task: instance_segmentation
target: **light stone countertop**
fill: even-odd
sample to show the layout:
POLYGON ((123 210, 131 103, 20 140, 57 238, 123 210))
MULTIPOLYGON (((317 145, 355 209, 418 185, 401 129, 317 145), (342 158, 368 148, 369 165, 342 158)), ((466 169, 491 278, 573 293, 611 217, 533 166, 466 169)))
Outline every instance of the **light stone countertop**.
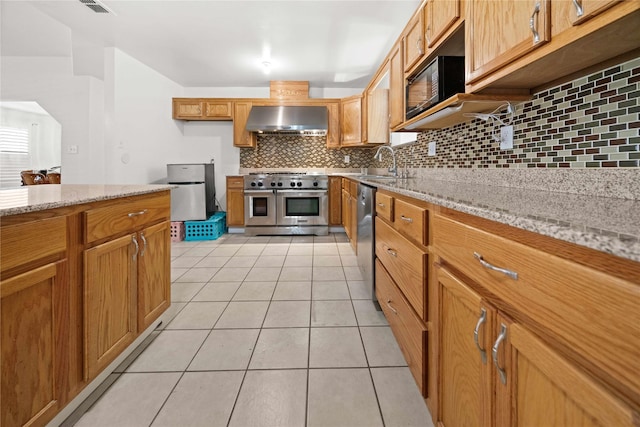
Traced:
POLYGON ((461 182, 444 181, 427 178, 393 179, 360 179, 356 176, 348 176, 370 185, 459 211, 601 251, 635 261, 640 261, 640 201, 619 198, 585 195, 461 182))
POLYGON ((0 217, 44 210, 86 203, 144 194, 168 190, 175 187, 175 185, 110 185, 88 184, 44 184, 5 189, 0 189, 0 217))

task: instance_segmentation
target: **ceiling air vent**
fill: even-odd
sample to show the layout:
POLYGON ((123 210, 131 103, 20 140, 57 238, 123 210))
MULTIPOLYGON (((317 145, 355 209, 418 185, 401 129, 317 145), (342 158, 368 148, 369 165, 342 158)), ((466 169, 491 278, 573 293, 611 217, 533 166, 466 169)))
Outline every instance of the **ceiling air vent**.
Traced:
POLYGON ((111 11, 103 4, 98 1, 94 0, 79 0, 81 3, 85 5, 92 10, 97 13, 110 13, 111 11))

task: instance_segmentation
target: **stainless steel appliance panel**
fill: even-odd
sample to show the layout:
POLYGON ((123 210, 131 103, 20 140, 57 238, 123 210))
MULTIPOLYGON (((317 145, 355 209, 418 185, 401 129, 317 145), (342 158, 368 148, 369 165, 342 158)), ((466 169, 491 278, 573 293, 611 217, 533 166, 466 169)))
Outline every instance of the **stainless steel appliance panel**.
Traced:
POLYGON ((244 190, 245 206, 245 227, 258 226, 276 226, 276 196, 274 190, 244 190))
POLYGON ((376 188, 359 183, 358 188, 357 211, 357 262, 366 286, 371 290, 371 294, 372 300, 377 302, 375 291, 375 272, 374 268, 375 250, 375 198, 376 188))
POLYGON ((197 183, 193 184, 185 184, 179 185, 171 190, 171 221, 203 220, 207 219, 205 187, 205 183, 197 183))
POLYGON ((276 199, 277 203, 277 225, 297 225, 301 226, 318 225, 328 225, 328 197, 327 190, 277 190, 277 195, 276 199))

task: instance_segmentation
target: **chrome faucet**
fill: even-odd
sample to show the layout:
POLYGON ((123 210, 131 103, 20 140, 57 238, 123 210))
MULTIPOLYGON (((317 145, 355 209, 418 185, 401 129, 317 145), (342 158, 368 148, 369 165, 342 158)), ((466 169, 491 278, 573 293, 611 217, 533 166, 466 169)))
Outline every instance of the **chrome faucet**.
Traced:
POLYGON ((386 149, 390 151, 392 156, 393 164, 391 168, 388 168, 388 171, 396 177, 398 176, 397 174, 396 157, 393 148, 387 145, 382 145, 384 146, 380 146, 374 156, 374 160, 381 161, 382 159, 382 152, 381 154, 382 149, 386 149))

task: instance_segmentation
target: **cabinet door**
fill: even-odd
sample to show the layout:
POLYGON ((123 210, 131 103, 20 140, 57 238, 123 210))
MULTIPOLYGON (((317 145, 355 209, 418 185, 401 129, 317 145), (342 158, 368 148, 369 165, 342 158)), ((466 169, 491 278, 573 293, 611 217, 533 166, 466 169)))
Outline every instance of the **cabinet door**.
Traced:
POLYGON ((439 401, 438 422, 445 426, 492 426, 492 396, 491 333, 495 310, 484 304, 480 296, 441 267, 437 272, 440 309, 439 330, 440 341, 439 368, 439 401))
POLYGON ((510 322, 499 314, 496 327, 500 330, 504 327, 506 333, 503 339, 496 348, 500 356, 498 364, 505 373, 504 383, 498 370, 496 377, 496 426, 501 427, 536 426, 628 426, 634 425, 634 411, 613 396, 585 373, 551 349, 522 325, 510 322))
POLYGON ((411 21, 407 24, 407 32, 404 38, 404 71, 409 72, 422 58, 425 52, 424 28, 424 9, 420 9, 411 21))
POLYGON ((350 224, 351 216, 350 211, 351 213, 350 196, 348 191, 343 189, 342 192, 342 224, 348 237, 351 238, 351 229, 350 224))
POLYGON ((341 142, 343 146, 361 144, 362 140, 362 96, 359 95, 343 99, 341 103, 341 142))
POLYGON ((244 193, 242 189, 227 189, 227 226, 244 226, 244 193))
POLYGON ((460 16, 460 0, 430 0, 427 4, 427 11, 426 13, 427 25, 425 33, 427 40, 427 47, 432 48, 438 43, 446 31, 450 29, 453 24, 457 21, 460 16))
POLYGON ((550 0, 503 0, 499 1, 471 0, 469 7, 469 15, 466 20, 467 32, 466 44, 467 48, 467 83, 471 83, 520 57, 542 45, 550 40, 550 0))
POLYGON ((168 308, 170 303, 170 221, 162 223, 149 227, 139 233, 139 241, 141 245, 138 260, 137 298, 138 306, 138 331, 142 332, 168 308))
POLYGON ((231 120, 233 116, 232 102, 223 100, 208 100, 204 102, 204 118, 212 120, 231 120))
POLYGON ((201 99, 173 99, 173 119, 192 120, 198 120, 202 119, 203 115, 203 103, 201 99))
POLYGON ((329 177, 329 225, 341 225, 342 217, 342 191, 342 187, 341 182, 342 178, 338 177, 329 177))
POLYGON ((399 43, 392 51, 390 58, 390 91, 389 95, 390 111, 390 127, 393 128, 404 122, 405 118, 405 108, 404 104, 405 100, 405 87, 401 48, 401 43, 399 43))
POLYGON ((245 147, 253 148, 256 144, 256 135, 246 130, 246 125, 250 111, 252 107, 252 102, 235 102, 234 109, 234 118, 233 122, 234 134, 234 146, 239 147, 245 147))
POLYGON ((130 234, 84 251, 84 311, 85 355, 85 376, 88 381, 93 378, 110 363, 133 341, 136 335, 136 313, 137 309, 136 296, 136 270, 138 251, 134 243, 138 243, 135 234, 130 234))
POLYGON ((328 129, 326 137, 326 144, 327 148, 340 148, 340 104, 336 102, 327 104, 328 112, 328 129))
POLYGON ((378 88, 369 92, 367 98, 367 143, 372 144, 388 144, 390 132, 389 125, 389 90, 384 88, 378 88))
POLYGON ((68 348, 62 342, 63 327, 63 316, 68 315, 68 282, 65 278, 65 261, 40 267, 28 272, 0 282, 0 369, 2 373, 1 395, 2 399, 0 425, 7 427, 30 425, 44 425, 56 415, 62 403, 61 399, 63 375, 62 369, 68 348))
POLYGON ((602 12, 622 0, 576 0, 572 2, 574 6, 573 11, 572 21, 575 26, 585 21, 602 12))

